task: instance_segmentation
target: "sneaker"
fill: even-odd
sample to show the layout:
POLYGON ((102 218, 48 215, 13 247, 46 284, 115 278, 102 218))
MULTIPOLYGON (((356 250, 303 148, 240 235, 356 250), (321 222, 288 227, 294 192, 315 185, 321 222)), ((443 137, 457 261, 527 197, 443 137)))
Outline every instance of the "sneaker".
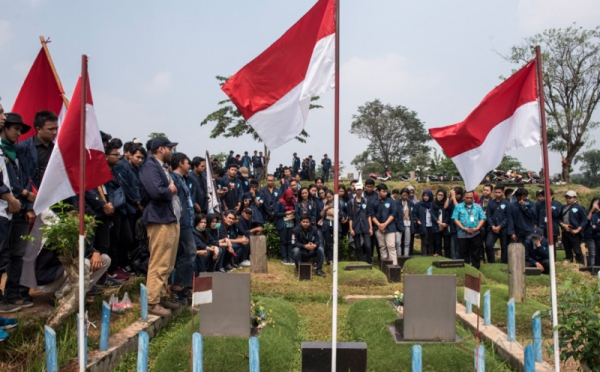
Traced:
POLYGON ((96 286, 95 284, 86 294, 86 296, 96 296, 103 295, 104 293, 104 291, 96 286))
POLYGON ((227 271, 223 268, 221 268, 217 271, 220 273, 227 273, 227 271))
POLYGON ((133 274, 133 270, 132 270, 131 266, 128 265, 124 267, 123 270, 124 271, 129 274, 133 274))
POLYGON ((118 269, 113 272, 114 273, 109 274, 109 277, 113 279, 121 280, 121 281, 130 279, 129 278, 129 274, 125 273, 122 269, 118 269))
POLYGON ((174 310, 180 308, 182 305, 177 300, 172 297, 174 296, 170 296, 168 297, 164 297, 161 301, 160 305, 165 308, 168 309, 174 310))
POLYGON ((281 261, 283 265, 287 265, 287 259, 284 259, 281 261))
POLYGON ((185 288, 181 291, 184 298, 192 299, 193 295, 189 288, 185 288))
POLYGON ((241 266, 237 265, 239 264, 233 263, 230 265, 234 268, 232 269, 237 269, 241 266))
POLYGON ((23 299, 19 297, 20 298, 10 299, 5 299, 5 301, 13 305, 15 305, 19 306, 23 309, 24 308, 28 308, 33 307, 33 302, 23 299))
POLYGON ((9 334, 4 331, 5 330, 0 329, 0 342, 6 340, 9 336, 9 334))
POLYGON ((10 329, 16 327, 18 324, 18 320, 14 318, 6 318, 0 317, 0 329, 10 329))
POLYGON ((225 268, 226 273, 227 272, 230 272, 235 271, 235 267, 234 269, 231 264, 227 264, 225 268))
POLYGON ((5 301, 1 301, 3 302, 0 302, 0 314, 3 313, 9 313, 16 312, 20 310, 21 310, 21 306, 16 305, 9 303, 5 301))
MULTIPOLYGON (((187 298, 185 295, 184 290, 180 290, 182 291, 176 291, 175 294, 174 298, 183 306, 187 305, 187 298)), ((173 298, 173 295, 172 296, 173 298)))
POLYGON ((295 261, 294 263, 293 259, 289 259, 288 262, 287 266, 288 265, 295 265, 295 261))
POLYGON ((148 307, 148 311, 150 314, 162 317, 167 317, 171 315, 171 310, 165 308, 159 304, 154 304, 156 305, 151 305, 148 307))
POLYGON ((23 299, 33 303, 33 297, 28 294, 21 294, 21 296, 19 296, 23 299))
POLYGON ((107 277, 102 285, 105 287, 118 287, 123 286, 123 283, 113 278, 109 277, 107 277))
POLYGON ((318 276, 325 277, 326 277, 326 274, 321 270, 317 270, 315 274, 318 276))
POLYGON ((245 260, 239 264, 241 265, 240 266, 244 267, 248 267, 250 266, 250 262, 249 260, 245 260))

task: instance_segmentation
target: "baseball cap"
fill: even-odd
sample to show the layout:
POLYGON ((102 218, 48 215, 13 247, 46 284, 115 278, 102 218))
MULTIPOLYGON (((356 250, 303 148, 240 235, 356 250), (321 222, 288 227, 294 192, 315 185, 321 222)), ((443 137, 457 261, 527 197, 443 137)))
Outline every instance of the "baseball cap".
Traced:
POLYGON ((152 140, 152 145, 151 150, 154 151, 158 150, 159 147, 174 147, 178 145, 178 143, 176 142, 172 142, 166 137, 159 136, 161 137, 157 137, 152 140))
POLYGON ((242 176, 247 178, 249 174, 248 169, 247 167, 242 167, 240 168, 239 169, 239 170, 242 175, 242 176))
POLYGON ((531 237, 537 239, 541 239, 539 238, 543 235, 543 231, 542 229, 538 227, 539 228, 535 228, 531 236, 531 237))
POLYGON ((573 197, 577 197, 577 193, 575 191, 571 190, 570 190, 566 192, 565 196, 573 197))
POLYGON ((362 183, 357 183, 355 186, 355 190, 364 190, 363 185, 362 183))

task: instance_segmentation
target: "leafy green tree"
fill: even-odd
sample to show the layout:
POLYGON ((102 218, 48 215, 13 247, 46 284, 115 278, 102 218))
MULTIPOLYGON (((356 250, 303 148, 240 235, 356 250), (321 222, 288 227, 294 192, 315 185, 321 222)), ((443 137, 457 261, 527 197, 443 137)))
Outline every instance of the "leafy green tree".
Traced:
POLYGON ((151 132, 148 137, 151 139, 153 139, 157 137, 166 137, 166 134, 162 132, 151 132))
MULTIPOLYGON (((216 138, 220 136, 227 138, 234 137, 236 138, 245 135, 250 135, 252 139, 258 142, 262 142, 262 140, 252 127, 246 121, 235 105, 231 102, 230 98, 222 101, 218 102, 220 108, 207 116, 199 125, 203 126, 211 123, 215 123, 209 138, 216 138)), ((304 129, 295 139, 302 143, 306 143, 306 139, 310 136, 304 129)), ((265 144, 264 148, 265 162, 265 167, 267 170, 270 157, 270 151, 265 144)), ((229 78, 221 76, 215 76, 219 82, 219 86, 223 86, 229 78)), ((322 106, 311 103, 309 109, 323 108, 322 106)), ((311 98, 313 102, 319 100, 319 95, 311 98)))
POLYGON ((584 186, 591 187, 596 187, 600 186, 600 150, 595 149, 584 152, 576 157, 574 163, 582 162, 581 171, 583 172, 583 176, 581 182, 584 186))
POLYGON ((215 159, 219 161, 219 163, 223 166, 225 166, 229 155, 228 154, 224 152, 219 152, 221 153, 214 154, 210 154, 211 159, 215 159))
POLYGON ((370 143, 367 148, 373 161, 379 162, 383 165, 390 167, 394 164, 407 162, 411 158, 423 151, 428 152, 429 148, 426 144, 430 137, 424 126, 423 122, 417 117, 417 113, 403 106, 393 106, 389 104, 383 104, 377 99, 372 102, 368 102, 358 108, 358 114, 353 115, 353 121, 351 125, 350 133, 355 134, 360 138, 368 139, 370 143))
POLYGON ((543 54, 543 63, 545 102, 547 117, 549 146, 552 151, 559 152, 563 158, 562 165, 562 178, 568 182, 573 161, 583 146, 591 143, 590 131, 597 127, 600 123, 592 121, 592 115, 600 99, 600 26, 590 30, 585 30, 574 25, 565 29, 550 29, 527 39, 520 45, 513 46, 510 55, 504 57, 514 63, 521 65, 535 58, 535 46, 540 44, 543 54))
POLYGON ((519 172, 519 171, 523 171, 523 166, 521 162, 517 159, 511 156, 507 155, 505 155, 497 168, 498 169, 506 171, 511 170, 519 172))

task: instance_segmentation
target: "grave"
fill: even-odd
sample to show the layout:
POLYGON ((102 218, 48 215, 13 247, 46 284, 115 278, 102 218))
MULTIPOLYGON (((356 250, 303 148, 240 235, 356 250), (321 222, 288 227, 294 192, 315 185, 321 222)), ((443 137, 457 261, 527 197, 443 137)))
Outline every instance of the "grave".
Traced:
POLYGON ((388 282, 392 283, 396 283, 401 282, 401 267, 397 265, 388 265, 387 269, 388 275, 387 274, 388 282))
MULTIPOLYGON (((302 363, 301 372, 330 372, 332 368, 331 361, 332 342, 302 342, 301 347, 302 363)), ((337 366, 336 370, 340 372, 367 372, 367 345, 363 342, 337 342, 337 366)))
POLYGON ((403 267, 406 261, 414 257, 415 256, 397 256, 397 258, 398 266, 403 267))
POLYGON ((345 268, 346 271, 365 270, 371 270, 372 268, 372 264, 347 264, 345 268))
POLYGON ((200 321, 199 332, 204 336, 219 336, 250 337, 250 316, 249 312, 251 300, 250 295, 250 273, 233 274, 209 273, 200 273, 200 277, 212 277, 212 284, 213 302, 199 306, 200 321))
POLYGON ((380 263, 380 269, 387 277, 387 271, 386 273, 387 267, 387 265, 389 265, 393 264, 393 261, 391 260, 381 260, 380 263))
POLYGON ((250 237, 250 263, 251 261, 250 269, 251 273, 268 273, 267 255, 266 236, 262 235, 257 236, 252 234, 250 237))
POLYGON ((300 281, 307 280, 311 280, 312 278, 312 269, 313 265, 310 263, 304 263, 300 262, 299 265, 298 275, 300 281))
POLYGON ((448 268, 463 267, 465 266, 464 261, 464 259, 454 259, 450 260, 444 260, 434 261, 432 262, 433 266, 437 267, 438 268, 448 268))
POLYGON ((593 266, 591 267, 583 267, 579 268, 579 271, 582 272, 589 272, 593 275, 596 275, 599 271, 600 273, 600 266, 593 266))
POLYGON ((525 270, 525 275, 528 276, 538 276, 542 275, 542 270, 537 267, 526 267, 525 270))
POLYGON ((396 332, 400 334, 402 341, 424 341, 437 342, 441 341, 456 342, 456 275, 404 275, 404 314, 402 322, 396 322, 396 332))

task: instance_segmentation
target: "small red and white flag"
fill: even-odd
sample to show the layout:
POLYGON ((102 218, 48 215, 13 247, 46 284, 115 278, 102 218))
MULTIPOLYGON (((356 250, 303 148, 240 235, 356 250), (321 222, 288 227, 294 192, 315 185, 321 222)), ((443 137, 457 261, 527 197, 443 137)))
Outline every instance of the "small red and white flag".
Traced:
MULTIPOLYGON (((57 75, 54 74, 51 62, 43 47, 38 54, 18 94, 11 111, 20 114, 24 123, 33 126, 34 117, 37 112, 43 110, 47 110, 56 113, 59 117, 59 126, 62 121, 67 110, 65 97, 63 88, 57 75)), ((28 139, 36 134, 36 130, 31 130, 19 137, 18 141, 22 141, 28 139)))
POLYGON ((70 107, 60 130, 34 205, 34 211, 38 214, 58 202, 67 198, 95 188, 109 181, 113 178, 105 158, 103 145, 97 120, 94 109, 90 85, 88 77, 86 110, 85 137, 86 160, 85 167, 85 185, 80 185, 80 144, 81 122, 81 100, 82 80, 80 76, 74 91, 70 107))
POLYGON ((194 279, 193 286, 192 307, 199 306, 197 305, 212 303, 212 277, 208 276, 209 277, 199 277, 194 279))
POLYGON ((469 302, 473 305, 480 307, 480 278, 465 273, 464 300, 469 302))
POLYGON ((431 135, 454 162, 464 180, 467 190, 473 190, 481 181, 487 173, 499 165, 505 153, 518 148, 539 145, 541 137, 540 117, 536 76, 536 63, 534 59, 489 93, 483 100, 478 107, 473 110, 463 122, 445 127, 428 129, 431 135))
POLYGON ((269 149, 274 150, 299 135, 303 130, 307 117, 312 97, 322 94, 335 86, 335 0, 319 0, 304 16, 279 39, 260 55, 241 69, 224 84, 222 89, 229 97, 249 124, 257 133, 269 149))

